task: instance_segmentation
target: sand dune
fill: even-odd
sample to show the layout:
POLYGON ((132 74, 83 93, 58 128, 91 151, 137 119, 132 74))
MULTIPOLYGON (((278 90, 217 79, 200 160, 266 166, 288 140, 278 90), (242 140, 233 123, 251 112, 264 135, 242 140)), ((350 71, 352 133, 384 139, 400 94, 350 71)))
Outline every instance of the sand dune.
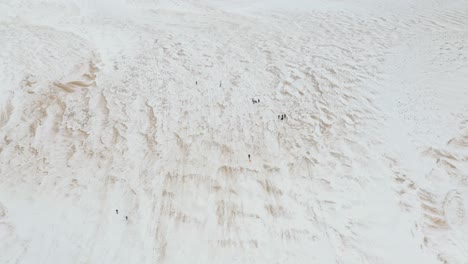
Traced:
POLYGON ((468 6, 462 1, 358 1, 346 3, 337 1, 228 1, 222 0, 110 1, 0 1, 0 108, 0 263, 465 263, 468 258, 468 91, 468 6))

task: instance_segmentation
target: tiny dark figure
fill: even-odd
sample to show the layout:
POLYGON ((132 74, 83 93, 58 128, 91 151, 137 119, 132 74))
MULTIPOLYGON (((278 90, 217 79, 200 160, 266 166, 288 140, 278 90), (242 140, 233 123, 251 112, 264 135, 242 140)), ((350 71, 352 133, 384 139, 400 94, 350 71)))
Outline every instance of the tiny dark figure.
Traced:
POLYGON ((248 154, 248 157, 250 161, 250 154, 248 154))
POLYGON ((278 115, 278 119, 280 119, 280 115, 278 115))
POLYGON ((118 214, 118 209, 116 209, 116 214, 118 214))
POLYGON ((283 114, 281 117, 281 120, 285 119, 284 118, 283 114))
POLYGON ((196 81, 196 85, 198 85, 198 81, 196 81))
POLYGON ((223 86, 222 85, 222 82, 220 80, 219 87, 223 86))
POLYGON ((258 99, 257 102, 260 103, 260 99, 258 99))
POLYGON ((284 116, 285 120, 287 117, 285 113, 284 116))
POLYGON ((125 217, 128 222, 128 216, 125 217))

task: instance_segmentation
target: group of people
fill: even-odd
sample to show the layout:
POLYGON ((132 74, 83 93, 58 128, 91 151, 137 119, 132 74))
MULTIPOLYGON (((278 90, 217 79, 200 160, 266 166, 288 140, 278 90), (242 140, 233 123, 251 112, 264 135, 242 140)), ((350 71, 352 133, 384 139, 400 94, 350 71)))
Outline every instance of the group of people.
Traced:
POLYGON ((282 115, 278 115, 278 119, 283 120, 287 118, 286 114, 280 114, 282 115))
MULTIPOLYGON (((120 213, 119 212, 117 208, 115 211, 116 211, 116 214, 120 213)), ((128 216, 125 216, 125 218, 128 222, 128 216)))
POLYGON ((253 104, 260 103, 260 99, 255 100, 253 97, 252 100, 253 104))

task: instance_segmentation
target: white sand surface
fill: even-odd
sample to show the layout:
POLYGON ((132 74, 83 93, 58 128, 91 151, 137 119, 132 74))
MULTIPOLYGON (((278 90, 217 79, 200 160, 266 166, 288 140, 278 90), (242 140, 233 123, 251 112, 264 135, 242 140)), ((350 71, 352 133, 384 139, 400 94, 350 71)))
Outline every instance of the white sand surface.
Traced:
POLYGON ((331 0, 159 0, 0 0, 0 264, 27 263, 127 264, 180 263, 341 263, 425 263, 468 264, 468 2, 464 0, 361 0, 353 1, 331 0))

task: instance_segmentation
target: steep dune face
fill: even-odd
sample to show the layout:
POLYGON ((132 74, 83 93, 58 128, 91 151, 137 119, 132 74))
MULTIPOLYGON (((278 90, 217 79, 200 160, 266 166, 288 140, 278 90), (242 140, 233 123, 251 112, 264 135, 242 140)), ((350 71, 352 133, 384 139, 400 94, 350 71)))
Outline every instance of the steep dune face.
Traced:
POLYGON ((314 4, 276 2, 269 7, 240 1, 119 1, 114 8, 105 1, 65 3, 57 0, 38 5, 24 1, 0 1, 6 15, 0 21, 0 77, 1 83, 0 154, 0 263, 421 263, 464 263, 468 257, 468 177, 467 90, 468 20, 463 3, 414 2, 410 5, 393 1, 344 3, 324 1, 314 4))

